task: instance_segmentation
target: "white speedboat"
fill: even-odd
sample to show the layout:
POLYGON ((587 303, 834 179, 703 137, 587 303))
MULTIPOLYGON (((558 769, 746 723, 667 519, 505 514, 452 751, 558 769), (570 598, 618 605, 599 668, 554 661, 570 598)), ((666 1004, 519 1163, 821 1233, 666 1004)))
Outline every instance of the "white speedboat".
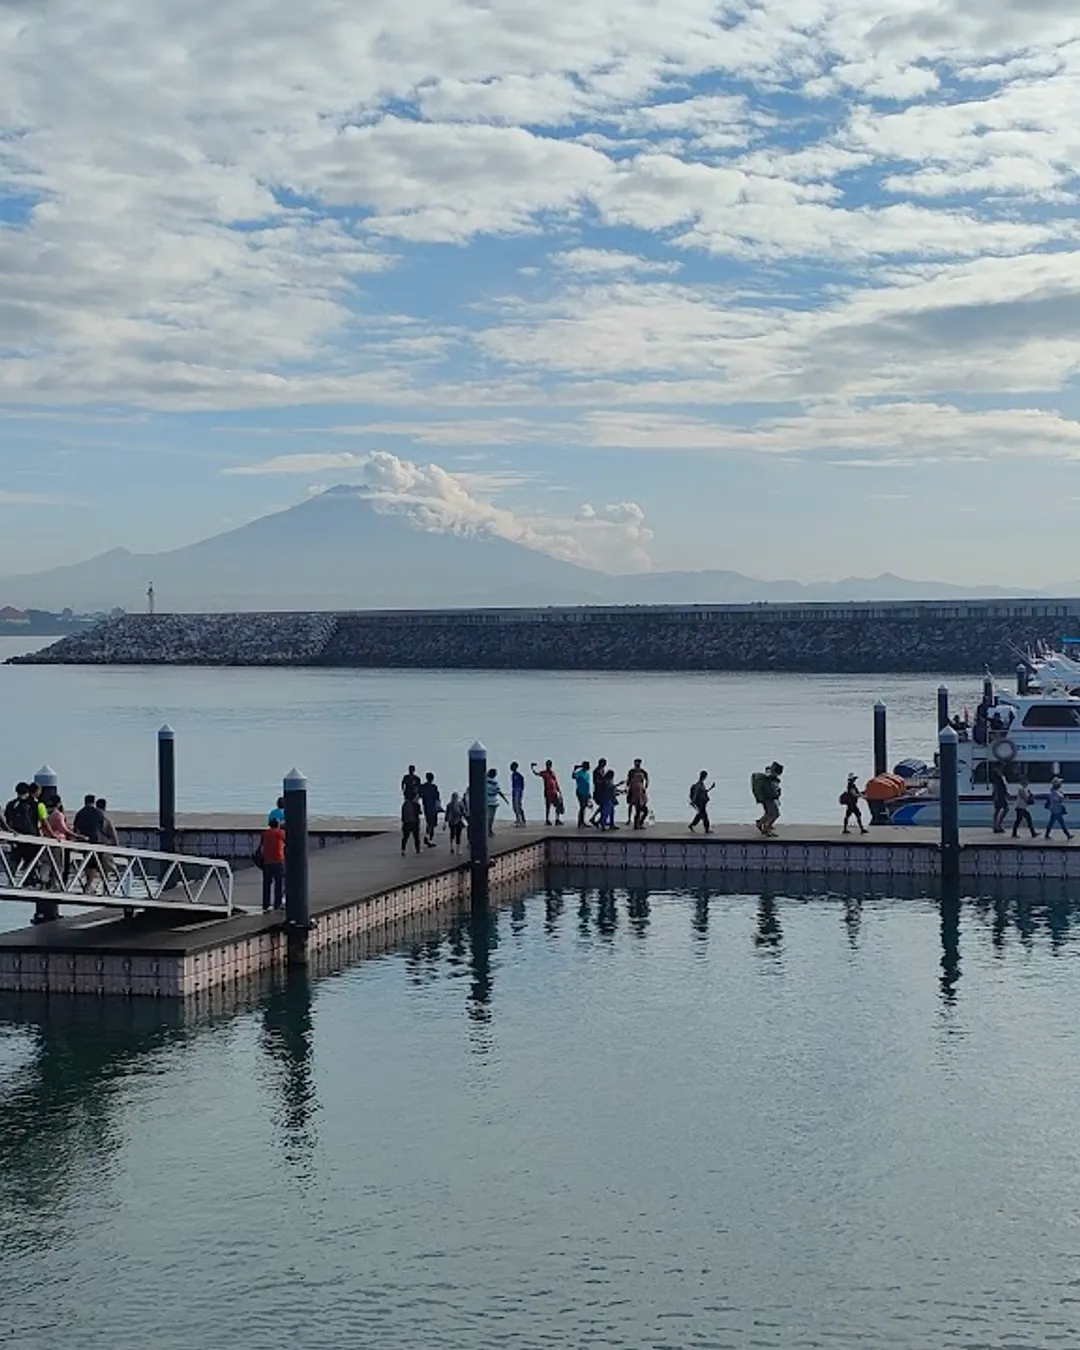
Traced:
MULTIPOLYGON (((991 827, 993 819, 992 774, 997 767, 1005 774, 1012 797, 1021 779, 1027 780, 1036 798, 1032 814, 1036 828, 1045 828, 1048 817, 1045 798, 1052 779, 1060 778, 1076 824, 1080 829, 1080 663, 1060 653, 1047 652, 1032 656, 1017 686, 1025 692, 1002 693, 988 679, 973 724, 958 727, 959 811, 961 828, 991 827)), ((905 792, 885 804, 891 824, 930 826, 940 824, 940 784, 935 767, 924 776, 911 779, 905 792)), ((1012 811, 1006 825, 1012 827, 1012 811)))

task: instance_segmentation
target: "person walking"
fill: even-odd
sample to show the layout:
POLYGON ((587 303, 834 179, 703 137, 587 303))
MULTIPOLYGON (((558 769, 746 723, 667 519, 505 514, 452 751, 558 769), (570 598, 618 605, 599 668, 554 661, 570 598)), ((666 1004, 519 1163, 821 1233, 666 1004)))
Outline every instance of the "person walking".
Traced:
POLYGON ((421 781, 414 765, 410 764, 401 781, 401 788, 403 800, 418 798, 420 793, 421 781))
POLYGON ((555 826, 561 826, 564 807, 560 784, 553 767, 553 761, 548 759, 543 770, 538 769, 534 761, 531 766, 533 774, 542 779, 545 808, 545 825, 551 826, 553 813, 555 817, 554 822, 555 826))
POLYGON ((843 823, 843 834, 850 834, 849 826, 852 819, 857 823, 860 834, 866 835, 868 831, 864 825, 859 804, 861 794, 855 774, 849 774, 844 792, 840 797, 840 804, 846 808, 843 823))
POLYGON ((587 810, 592 798, 592 781, 590 764, 587 759, 578 764, 574 765, 572 775, 575 786, 575 793, 578 809, 577 826, 579 830, 586 828, 587 823, 586 816, 587 810))
POLYGON ((705 834, 711 833, 711 824, 708 809, 711 793, 715 788, 715 784, 708 784, 708 770, 702 770, 698 778, 691 786, 689 793, 689 800, 695 811, 695 815, 689 827, 692 833, 699 823, 703 825, 705 834))
POLYGON ((428 771, 419 789, 419 795, 425 822, 424 842, 427 847, 435 847, 435 835, 439 815, 442 809, 441 795, 433 773, 428 771))
POLYGON ((603 830, 614 831, 618 829, 615 818, 619 794, 619 786, 616 782, 614 770, 606 769, 598 787, 599 794, 598 803, 600 813, 599 828, 603 830))
POLYGON ((281 824, 284 828, 285 822, 285 798, 282 796, 276 800, 275 808, 270 811, 268 821, 281 824))
POLYGON ((1061 778, 1055 777, 1051 782, 1047 800, 1049 819, 1044 837, 1049 840, 1055 825, 1060 827, 1067 840, 1071 840, 1073 835, 1069 832, 1065 819, 1067 810, 1066 801, 1062 790, 1063 782, 1061 778))
POLYGON ((1015 817, 1012 837, 1017 839, 1019 830, 1025 824, 1031 838, 1037 837, 1037 832, 1034 826, 1032 816, 1032 809, 1035 799, 1026 776, 1022 776, 1019 780, 1016 797, 1015 817))
POLYGON ((999 765, 994 767, 991 780, 993 808, 993 831, 996 835, 1005 833, 1005 823, 1011 800, 1008 789, 1008 783, 1004 769, 999 765))
POLYGON ((760 832, 767 837, 775 836, 775 826, 780 814, 781 777, 783 773, 783 766, 777 762, 772 762, 763 773, 755 773, 751 779, 751 787, 754 798, 762 807, 762 814, 755 823, 760 832))
POLYGON ((527 823, 523 802, 525 789, 525 779, 518 762, 514 761, 510 764, 511 784, 511 802, 516 827, 525 827, 527 823))
POLYGON ((276 820, 271 812, 267 827, 262 833, 260 847, 262 866, 262 909, 264 913, 269 912, 272 906, 275 911, 284 907, 286 837, 284 822, 276 820))
POLYGON ((494 826, 498 807, 500 800, 509 804, 498 782, 497 768, 489 768, 485 786, 485 804, 488 835, 494 836, 494 826))
POLYGON ((420 826, 422 811, 420 800, 417 796, 406 796, 403 801, 401 811, 402 832, 401 837, 401 856, 405 856, 407 844, 412 840, 417 854, 421 853, 420 826))
POLYGON ((648 814, 648 798, 649 774, 644 768, 641 758, 633 760, 633 765, 626 775, 626 786, 628 810, 627 823, 637 830, 644 828, 648 814))
POLYGON ((603 785, 606 778, 607 768, 607 759, 602 757, 597 762, 592 774, 592 796, 595 809, 590 823, 594 827, 599 827, 601 819, 601 802, 604 792, 603 785))
POLYGON ((444 817, 450 838, 450 854, 460 854, 464 829, 467 819, 467 815, 464 802, 460 795, 455 791, 451 795, 444 812, 444 817))

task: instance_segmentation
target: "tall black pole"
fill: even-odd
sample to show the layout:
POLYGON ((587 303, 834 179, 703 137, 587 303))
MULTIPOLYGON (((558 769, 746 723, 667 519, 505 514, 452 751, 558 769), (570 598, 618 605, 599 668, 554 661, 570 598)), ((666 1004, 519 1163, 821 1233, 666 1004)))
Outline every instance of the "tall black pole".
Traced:
POLYGON ((287 941, 287 963, 291 966, 306 965, 308 935, 311 927, 309 897, 307 779, 295 767, 283 780, 286 844, 285 867, 285 925, 287 941))
POLYGON ((176 788, 175 733, 167 723, 158 730, 158 789, 159 819, 159 848, 161 852, 176 853, 176 788))
POLYGON ((947 686, 943 684, 937 690, 937 723, 939 732, 950 723, 949 700, 949 691, 947 686))
POLYGON ((958 735, 949 725, 939 732, 940 815, 941 825, 941 870, 943 882, 949 885, 955 885, 959 878, 960 860, 958 765, 958 735))
POLYGON ((1019 696, 1025 697, 1029 694, 1030 680, 1030 673, 1026 663, 1021 662, 1017 667, 1016 673, 1017 679, 1017 692, 1019 696))
POLYGON ((874 706, 873 715, 874 743, 874 776, 885 774, 888 770, 887 733, 887 712, 886 705, 879 700, 874 706))
POLYGON ((469 832, 471 899, 473 912, 487 913, 489 905, 489 847, 487 817, 487 750, 478 740, 469 748, 469 809, 468 826, 469 832))
POLYGON ((983 703, 988 708, 993 705, 995 694, 994 682, 992 676, 988 675, 984 677, 983 686, 983 703))

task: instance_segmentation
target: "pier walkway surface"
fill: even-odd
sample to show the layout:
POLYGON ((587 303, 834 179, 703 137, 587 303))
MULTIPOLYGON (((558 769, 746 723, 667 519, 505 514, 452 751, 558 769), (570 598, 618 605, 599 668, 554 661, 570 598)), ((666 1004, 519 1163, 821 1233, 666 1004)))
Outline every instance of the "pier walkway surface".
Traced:
MULTIPOLYGON (((940 870, 939 833, 933 829, 877 827, 864 836, 843 834, 839 827, 781 822, 778 837, 764 839, 752 825, 716 825, 709 836, 690 832, 686 823, 654 823, 641 832, 626 828, 613 833, 538 825, 520 829, 504 823, 491 841, 492 900, 516 886, 541 884, 548 865, 595 869, 617 885, 619 874, 648 875, 659 886, 701 886, 726 874, 765 878, 768 884, 810 876, 832 878, 831 885, 870 877, 935 882, 940 870)), ((261 913, 261 875, 252 867, 238 870, 234 883, 235 904, 244 911, 232 918, 203 921, 184 914, 140 913, 128 921, 114 911, 94 910, 0 936, 0 989, 190 996, 285 963, 283 913, 261 913)), ((420 919, 469 901, 468 857, 449 853, 446 833, 437 834, 437 847, 401 857, 398 823, 387 820, 312 821, 312 832, 324 831, 324 844, 313 846, 309 859, 312 951, 343 946, 376 933, 397 941, 420 919)), ((1080 876, 1080 843, 1015 840, 982 829, 963 833, 961 871, 969 881, 1066 880, 1080 876)), ((179 820, 179 832, 197 831, 203 837, 256 835, 262 817, 211 815, 179 820)), ((118 818, 118 825, 149 830, 146 821, 118 818)))

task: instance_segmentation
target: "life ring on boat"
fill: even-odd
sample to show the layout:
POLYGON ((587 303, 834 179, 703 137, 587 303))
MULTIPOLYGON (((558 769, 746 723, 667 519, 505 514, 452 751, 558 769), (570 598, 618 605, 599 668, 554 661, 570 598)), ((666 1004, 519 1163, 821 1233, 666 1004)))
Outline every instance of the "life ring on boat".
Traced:
POLYGON ((992 748, 993 758, 1002 763, 1010 763, 1015 759, 1017 751, 1015 743, 1007 737, 994 742, 992 748))

